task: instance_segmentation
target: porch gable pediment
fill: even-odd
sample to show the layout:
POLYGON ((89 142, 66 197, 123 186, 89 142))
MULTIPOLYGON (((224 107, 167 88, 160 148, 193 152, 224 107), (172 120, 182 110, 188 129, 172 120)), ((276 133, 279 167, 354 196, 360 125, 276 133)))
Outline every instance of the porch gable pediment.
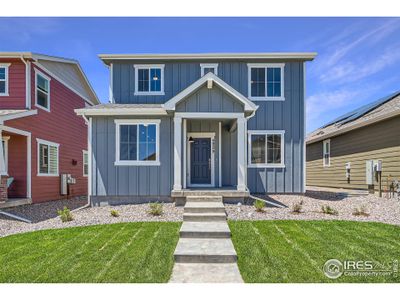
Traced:
POLYGON ((252 112, 257 110, 258 106, 240 93, 213 73, 208 73, 199 79, 188 87, 172 98, 163 105, 166 110, 176 110, 177 105, 183 101, 188 100, 190 96, 194 94, 202 89, 209 89, 213 90, 216 87, 221 90, 231 98, 232 98, 242 106, 244 111, 252 112))

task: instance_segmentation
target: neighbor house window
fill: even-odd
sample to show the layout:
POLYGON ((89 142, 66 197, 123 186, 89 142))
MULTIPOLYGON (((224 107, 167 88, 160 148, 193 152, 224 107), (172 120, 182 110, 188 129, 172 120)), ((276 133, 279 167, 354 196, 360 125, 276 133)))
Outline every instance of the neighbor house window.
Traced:
POLYGON ((5 165, 4 168, 5 172, 2 174, 0 174, 1 175, 8 175, 8 140, 11 138, 8 136, 3 136, 2 140, 1 141, 2 143, 3 153, 2 153, 5 165))
POLYGON ((203 76, 208 73, 210 72, 216 74, 214 75, 218 75, 218 64, 200 64, 201 70, 201 76, 203 76))
POLYGON ((83 176, 87 177, 88 175, 89 168, 88 157, 88 151, 84 150, 83 151, 83 176))
POLYGON ((135 95, 164 95, 164 65, 134 65, 135 71, 135 95))
POLYGON ((50 78, 45 75, 37 70, 35 70, 36 76, 35 74, 36 81, 35 79, 35 83, 36 89, 35 87, 36 106, 45 110, 50 111, 50 78))
POLYGON ((11 64, 0 64, 0 96, 7 96, 9 95, 8 86, 8 69, 10 65, 11 64))
POLYGON ((59 172, 59 144, 39 139, 37 139, 38 147, 38 176, 58 176, 59 172))
POLYGON ((249 167, 284 167, 284 131, 275 130, 271 131, 254 130, 248 132, 249 152, 249 167))
POLYGON ((325 167, 329 167, 330 165, 330 140, 324 140, 323 143, 323 166, 325 167))
POLYGON ((284 64, 248 64, 248 95, 251 100, 284 100, 284 64))
POLYGON ((116 120, 116 165, 159 165, 159 128, 160 120, 116 120))

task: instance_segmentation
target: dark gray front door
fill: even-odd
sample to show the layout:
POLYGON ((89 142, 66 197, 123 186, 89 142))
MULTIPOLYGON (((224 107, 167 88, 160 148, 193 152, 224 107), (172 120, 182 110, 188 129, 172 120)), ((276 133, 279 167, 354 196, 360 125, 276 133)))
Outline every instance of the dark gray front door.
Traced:
POLYGON ((194 138, 191 144, 191 151, 190 155, 191 165, 191 184, 211 184, 211 138, 194 138))

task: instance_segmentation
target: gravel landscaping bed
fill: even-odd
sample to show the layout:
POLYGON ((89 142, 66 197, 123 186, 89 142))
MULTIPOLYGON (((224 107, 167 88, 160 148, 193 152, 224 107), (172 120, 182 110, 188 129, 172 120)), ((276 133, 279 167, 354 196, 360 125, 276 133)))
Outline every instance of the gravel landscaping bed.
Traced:
POLYGON ((240 205, 240 211, 238 205, 225 205, 229 220, 275 220, 279 219, 283 220, 287 219, 300 220, 343 220, 366 221, 372 221, 400 225, 400 200, 392 199, 380 198, 374 195, 359 196, 353 197, 346 197, 340 194, 313 191, 309 191, 304 195, 277 195, 261 196, 265 199, 280 203, 286 206, 285 208, 266 207, 264 212, 256 212, 254 206, 248 205, 240 205), (337 211, 338 215, 332 215, 321 213, 321 205, 328 205, 332 208, 337 211), (355 208, 360 209, 363 205, 370 216, 357 216, 353 215, 355 208), (293 206, 302 201, 302 213, 293 213, 293 206))
POLYGON ((163 203, 163 214, 160 216, 154 216, 149 214, 149 204, 124 205, 116 206, 94 207, 85 207, 88 201, 83 198, 54 201, 39 204, 27 205, 3 210, 11 213, 16 214, 32 221, 30 224, 19 221, 0 215, 0 236, 5 236, 18 233, 47 229, 62 228, 69 227, 126 222, 151 221, 182 221, 183 207, 177 207, 172 203, 163 203), (61 209, 65 206, 71 209, 74 220, 72 221, 63 223, 57 215, 57 210, 61 209), (111 210, 115 210, 119 213, 119 217, 114 217, 110 215, 111 210))

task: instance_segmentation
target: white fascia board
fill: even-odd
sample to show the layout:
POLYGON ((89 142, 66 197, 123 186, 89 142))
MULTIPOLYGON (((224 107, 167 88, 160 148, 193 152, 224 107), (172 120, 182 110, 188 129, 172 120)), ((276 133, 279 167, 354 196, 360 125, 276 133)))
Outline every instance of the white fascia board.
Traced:
POLYGON ((212 53, 178 54, 102 54, 98 55, 101 60, 130 60, 128 59, 137 60, 152 60, 150 59, 159 60, 169 60, 167 59, 176 60, 207 59, 294 59, 309 60, 313 60, 317 54, 316 52, 278 52, 272 53, 212 53))
POLYGON ((2 116, 0 116, 0 121, 2 121, 2 122, 14 119, 22 118, 25 117, 35 115, 37 114, 37 110, 35 109, 36 110, 31 110, 18 113, 2 116))
POLYGON ((234 89, 213 73, 209 73, 199 79, 191 85, 172 98, 164 104, 165 110, 175 110, 175 105, 185 98, 198 89, 209 80, 214 81, 217 85, 223 89, 229 94, 237 99, 244 104, 245 111, 253 111, 257 110, 258 106, 256 105, 244 96, 234 89))
POLYGON ((99 116, 126 115, 167 115, 167 111, 163 108, 152 109, 144 108, 127 108, 109 109, 105 108, 107 109, 76 109, 74 110, 77 115, 99 116))

